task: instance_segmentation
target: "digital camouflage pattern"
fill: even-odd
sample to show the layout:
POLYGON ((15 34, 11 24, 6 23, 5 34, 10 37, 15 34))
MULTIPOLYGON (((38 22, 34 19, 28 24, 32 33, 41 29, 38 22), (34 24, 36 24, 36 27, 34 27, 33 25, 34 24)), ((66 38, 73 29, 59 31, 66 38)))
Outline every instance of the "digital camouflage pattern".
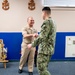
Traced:
POLYGON ((49 71, 46 69, 48 69, 48 65, 51 57, 51 54, 50 56, 48 55, 38 54, 37 61, 38 65, 37 63, 39 75, 51 75, 49 71))
POLYGON ((38 45, 39 45, 39 51, 38 49, 39 53, 43 54, 52 55, 54 52, 55 41, 56 31, 56 26, 53 20, 51 19, 53 18, 49 18, 49 19, 44 21, 41 27, 41 30, 39 35, 37 39, 33 41, 35 42, 32 43, 33 48, 34 47, 38 45))
POLYGON ((33 41, 32 46, 34 47, 38 45, 39 45, 38 54, 37 62, 38 61, 37 63, 39 72, 40 75, 51 75, 47 69, 47 66, 49 61, 51 57, 52 54, 53 56, 54 52, 55 43, 56 31, 56 27, 55 23, 52 19, 51 16, 50 18, 44 21, 41 27, 41 30, 39 35, 38 38, 37 38, 33 41))

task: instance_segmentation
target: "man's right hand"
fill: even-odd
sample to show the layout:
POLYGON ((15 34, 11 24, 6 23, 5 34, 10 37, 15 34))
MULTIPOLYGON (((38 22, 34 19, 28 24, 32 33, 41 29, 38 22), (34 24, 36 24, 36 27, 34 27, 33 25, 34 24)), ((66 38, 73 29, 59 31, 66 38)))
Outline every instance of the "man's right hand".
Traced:
POLYGON ((34 32, 33 37, 37 38, 39 36, 37 35, 39 34, 35 33, 34 32))

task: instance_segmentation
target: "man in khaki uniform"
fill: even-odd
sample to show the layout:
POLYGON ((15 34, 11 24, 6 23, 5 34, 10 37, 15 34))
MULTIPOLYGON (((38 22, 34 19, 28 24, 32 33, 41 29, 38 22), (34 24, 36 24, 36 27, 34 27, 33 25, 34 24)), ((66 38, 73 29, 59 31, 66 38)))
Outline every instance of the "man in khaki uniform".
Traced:
POLYGON ((22 49, 21 56, 19 67, 19 73, 22 73, 23 67, 27 60, 28 57, 28 66, 29 75, 33 75, 33 71, 34 59, 35 52, 35 48, 31 48, 31 50, 28 50, 27 45, 31 43, 32 43, 36 36, 37 37, 38 36, 37 32, 33 27, 34 22, 33 17, 28 17, 27 21, 28 23, 29 24, 25 27, 24 27, 22 31, 23 39, 21 47, 22 48, 21 51, 22 49), (29 55, 29 59, 28 56, 28 54, 29 55))

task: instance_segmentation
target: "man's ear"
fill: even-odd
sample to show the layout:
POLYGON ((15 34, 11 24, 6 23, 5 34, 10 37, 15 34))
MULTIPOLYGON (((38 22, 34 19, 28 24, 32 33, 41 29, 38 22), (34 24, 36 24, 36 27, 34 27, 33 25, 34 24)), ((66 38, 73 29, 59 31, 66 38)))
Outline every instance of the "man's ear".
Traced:
POLYGON ((44 13, 45 17, 47 14, 46 10, 44 13))

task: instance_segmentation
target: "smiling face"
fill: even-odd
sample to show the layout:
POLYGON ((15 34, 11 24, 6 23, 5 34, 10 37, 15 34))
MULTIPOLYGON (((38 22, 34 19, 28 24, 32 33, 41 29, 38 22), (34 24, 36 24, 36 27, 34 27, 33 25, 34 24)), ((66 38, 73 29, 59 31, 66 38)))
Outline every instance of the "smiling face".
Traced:
POLYGON ((29 26, 32 27, 33 27, 34 23, 34 21, 33 17, 29 17, 27 21, 29 26))

